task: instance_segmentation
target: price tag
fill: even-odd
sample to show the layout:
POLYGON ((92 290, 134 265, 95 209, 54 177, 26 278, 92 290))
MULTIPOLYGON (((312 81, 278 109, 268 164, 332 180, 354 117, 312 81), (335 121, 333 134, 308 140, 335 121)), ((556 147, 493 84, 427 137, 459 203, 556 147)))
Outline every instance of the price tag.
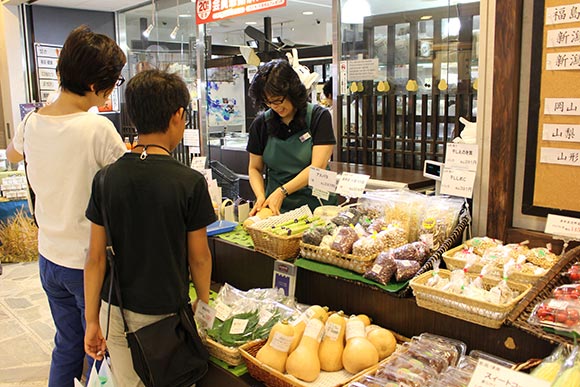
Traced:
POLYGON ((261 309, 259 313, 259 320, 258 324, 259 326, 263 326, 266 323, 271 319, 273 315, 270 311, 262 309, 261 309))
POLYGON ((221 302, 217 302, 215 305, 216 314, 215 317, 222 321, 226 320, 230 315, 231 313, 231 308, 228 306, 221 302))
POLYGON ((478 155, 478 144, 447 143, 446 147, 445 168, 454 168, 465 169, 471 171, 477 171, 478 155))
POLYGON ((308 184, 314 189, 329 192, 335 192, 337 187, 337 173, 332 171, 327 170, 314 167, 310 167, 308 184))
POLYGON ((338 184, 336 189, 336 193, 338 193, 345 197, 353 198, 362 196, 367 183, 370 177, 369 175, 356 174, 347 172, 343 172, 340 176, 338 184))
POLYGON ((441 183, 440 193, 455 196, 467 198, 472 198, 473 192, 473 188, 476 175, 475 171, 448 168, 446 163, 441 183))
POLYGON ((330 195, 330 193, 326 191, 318 190, 320 189, 313 188, 312 192, 312 196, 314 196, 319 198, 322 200, 328 200, 330 195))
POLYGON ((553 309, 560 310, 566 310, 569 304, 567 301, 563 300, 561 300, 551 299, 548 303, 548 307, 553 309))
POLYGON ((196 309, 195 314, 195 319, 202 328, 208 329, 212 327, 216 316, 216 310, 204 302, 200 300, 198 300, 196 309))
POLYGON ((202 156, 198 157, 193 157, 191 163, 191 168, 196 170, 201 171, 205 169, 206 161, 207 157, 205 156, 202 156))
POLYGON ((238 319, 234 318, 230 329, 230 334, 242 334, 245 330, 249 320, 247 319, 238 319))
POLYGON ((580 219, 550 214, 548 214, 545 229, 545 233, 554 235, 559 236, 570 237, 577 240, 580 240, 580 219))
POLYGON ((549 387, 550 383, 523 373, 508 369, 495 363, 480 359, 477 366, 467 387, 504 387, 508 386, 515 387, 526 387, 530 386, 539 387, 549 387))

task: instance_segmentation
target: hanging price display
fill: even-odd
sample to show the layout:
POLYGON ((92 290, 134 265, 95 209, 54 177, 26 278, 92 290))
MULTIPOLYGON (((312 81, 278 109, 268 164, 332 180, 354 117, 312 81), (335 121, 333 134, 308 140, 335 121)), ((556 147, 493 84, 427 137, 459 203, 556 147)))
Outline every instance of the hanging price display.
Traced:
POLYGON ((345 197, 356 198, 361 197, 363 193, 370 176, 366 175, 343 172, 340 176, 338 184, 335 192, 345 197))
POLYGON ((332 171, 327 170, 314 167, 310 167, 309 180, 309 186, 312 187, 312 195, 321 199, 326 200, 329 198, 329 193, 335 193, 337 186, 336 179, 337 181, 337 173, 332 171))

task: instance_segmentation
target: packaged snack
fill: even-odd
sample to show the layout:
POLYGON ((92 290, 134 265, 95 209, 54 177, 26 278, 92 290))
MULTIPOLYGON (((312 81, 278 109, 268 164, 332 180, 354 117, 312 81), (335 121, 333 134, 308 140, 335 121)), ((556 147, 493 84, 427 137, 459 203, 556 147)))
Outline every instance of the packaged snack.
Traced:
POLYGON ((496 247, 503 244, 503 242, 499 240, 487 237, 477 237, 465 242, 466 248, 473 247, 474 252, 480 256, 483 256, 486 250, 491 247, 496 247))
POLYGON ((547 248, 539 247, 537 248, 533 248, 528 251, 526 255, 526 260, 531 263, 544 269, 550 269, 560 258, 552 252, 547 248))
POLYGON ((442 347, 447 353, 445 356, 448 362, 451 366, 456 366, 461 358, 465 356, 467 349, 467 345, 463 342, 459 340, 446 337, 429 333, 423 333, 419 336, 419 340, 425 342, 430 343, 434 343, 438 346, 442 347))
POLYGON ((385 221, 384 217, 378 217, 380 218, 375 218, 368 227, 367 232, 373 234, 371 233, 379 232, 386 228, 389 224, 385 221))
POLYGON ((324 227, 315 227, 305 231, 302 237, 302 241, 305 243, 316 246, 319 246, 324 236, 328 235, 328 230, 324 227))
POLYGON ((406 355, 410 356, 420 361, 431 368, 437 373, 440 373, 447 368, 450 364, 448 360, 449 358, 439 347, 433 346, 426 342, 414 341, 407 346, 406 355))
POLYGON ((394 273, 396 272, 397 268, 395 261, 391 258, 390 250, 387 252, 383 252, 378 255, 373 266, 363 275, 365 278, 373 280, 381 284, 385 285, 389 283, 394 273))
POLYGON ((504 265, 503 272, 503 276, 501 281, 495 286, 490 289, 488 293, 488 301, 497 304, 506 304, 510 302, 517 294, 513 291, 512 291, 507 282, 508 277, 511 275, 515 266, 515 261, 511 260, 506 264, 504 265))
POLYGON ((353 245, 352 250, 354 255, 365 257, 369 256, 373 256, 377 254, 383 249, 382 241, 377 237, 377 233, 372 235, 358 239, 353 245))
POLYGON ((397 282, 401 282, 406 281, 414 277, 419 270, 420 266, 419 262, 412 260, 394 260, 397 268, 395 277, 397 282))
POLYGON ((567 285, 563 285, 556 288, 552 291, 553 298, 560 300, 577 300, 580 296, 580 284, 569 284, 567 285))
POLYGON ((417 359, 412 356, 408 353, 401 353, 394 357, 388 364, 396 368, 401 368, 408 369, 424 378, 426 380, 430 380, 436 378, 437 374, 436 370, 430 366, 430 364, 424 362, 424 359, 417 359))
POLYGON ((343 254, 348 254, 352 251, 352 247, 354 243, 358 240, 358 236, 356 232, 353 228, 349 227, 340 227, 337 233, 331 246, 331 249, 339 252, 343 254))
POLYGON ((320 244, 319 247, 324 248, 331 249, 332 244, 334 240, 334 236, 332 235, 325 235, 322 239, 320 244))
POLYGON ((411 387, 423 387, 427 385, 427 380, 419 374, 414 372, 407 368, 402 367, 402 368, 395 367, 388 365, 378 370, 376 376, 380 378, 395 382, 402 383, 411 387))
POLYGON ((377 234, 377 238, 381 241, 384 250, 397 247, 405 244, 408 242, 405 230, 400 227, 390 224, 383 230, 377 234))

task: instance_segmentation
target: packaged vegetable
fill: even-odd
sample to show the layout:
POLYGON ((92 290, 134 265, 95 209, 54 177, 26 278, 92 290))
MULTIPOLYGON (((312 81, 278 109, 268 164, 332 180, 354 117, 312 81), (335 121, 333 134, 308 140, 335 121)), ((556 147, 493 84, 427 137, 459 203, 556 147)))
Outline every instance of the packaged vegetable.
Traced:
POLYGON ((553 298, 560 300, 577 300, 580 296, 580 284, 568 284, 566 285, 562 285, 554 289, 552 293, 553 298))
POLYGON ((361 213, 358 209, 354 208, 349 208, 346 210, 341 212, 336 216, 331 219, 331 222, 339 226, 345 226, 354 225, 358 223, 361 213))
POLYGON ((576 329, 580 328, 580 302, 576 300, 567 300, 547 299, 536 305, 529 318, 528 321, 533 324, 537 324, 563 330, 576 329))

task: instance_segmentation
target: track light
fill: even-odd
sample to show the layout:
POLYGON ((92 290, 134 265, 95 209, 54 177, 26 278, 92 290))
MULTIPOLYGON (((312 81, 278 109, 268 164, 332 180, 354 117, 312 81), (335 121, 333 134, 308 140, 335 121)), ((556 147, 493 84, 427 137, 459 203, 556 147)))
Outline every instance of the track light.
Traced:
POLYGON ((145 38, 149 38, 149 37, 154 27, 154 23, 150 24, 149 25, 145 31, 144 30, 142 34, 145 38))
POLYGON ((170 38, 174 40, 176 39, 177 35, 178 32, 180 28, 177 24, 170 34, 170 38))

